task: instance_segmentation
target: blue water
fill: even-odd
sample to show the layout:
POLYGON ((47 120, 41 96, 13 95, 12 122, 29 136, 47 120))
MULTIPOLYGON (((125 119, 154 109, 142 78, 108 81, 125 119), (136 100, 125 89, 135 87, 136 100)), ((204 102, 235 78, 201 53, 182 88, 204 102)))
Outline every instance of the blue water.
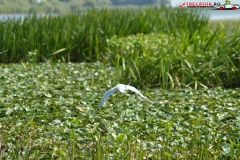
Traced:
MULTIPOLYGON (((240 9, 234 10, 215 10, 205 9, 207 10, 202 10, 203 13, 207 13, 210 17, 210 20, 220 20, 235 19, 237 19, 235 20, 240 19, 240 9)), ((26 14, 0 14, 0 20, 6 20, 10 18, 10 19, 13 18, 25 18, 23 17, 28 15, 26 14)), ((44 16, 44 14, 40 15, 38 16, 44 16)))
MULTIPOLYGON (((28 14, 0 14, 0 20, 1 20, 16 19, 14 18, 18 19, 21 18, 22 19, 26 16, 28 16, 28 14)), ((40 14, 37 16, 43 16, 46 14, 40 14)))
POLYGON ((240 17, 240 9, 236 9, 238 10, 208 10, 207 13, 209 13, 210 19, 213 20, 220 20, 235 19, 237 20, 238 19, 239 21, 240 17))

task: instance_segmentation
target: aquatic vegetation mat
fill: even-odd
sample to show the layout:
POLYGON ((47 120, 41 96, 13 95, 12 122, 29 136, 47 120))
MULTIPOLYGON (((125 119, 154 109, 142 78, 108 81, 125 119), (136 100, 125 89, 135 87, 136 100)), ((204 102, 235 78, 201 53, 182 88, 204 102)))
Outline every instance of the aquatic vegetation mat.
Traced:
POLYGON ((132 92, 122 93, 116 92, 105 102, 101 109, 96 109, 105 91, 119 83, 116 69, 99 63, 58 63, 49 65, 45 64, 29 64, 23 63, 19 64, 0 65, 0 159, 120 159, 220 159, 238 159, 240 155, 240 110, 239 89, 227 89, 219 88, 194 90, 186 89, 163 90, 159 88, 149 89, 142 88, 141 92, 154 103, 150 103, 132 92))

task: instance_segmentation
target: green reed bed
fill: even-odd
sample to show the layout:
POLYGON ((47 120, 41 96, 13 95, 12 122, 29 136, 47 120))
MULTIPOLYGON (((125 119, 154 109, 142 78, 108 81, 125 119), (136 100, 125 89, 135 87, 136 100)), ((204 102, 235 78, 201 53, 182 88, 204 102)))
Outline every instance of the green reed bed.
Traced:
POLYGON ((115 35, 121 37, 142 33, 146 34, 159 32, 166 33, 170 33, 183 30, 187 30, 191 37, 196 29, 201 30, 201 26, 207 25, 208 18, 200 17, 194 11, 190 11, 170 8, 161 8, 157 7, 153 8, 148 7, 135 9, 131 8, 97 9, 91 9, 87 11, 81 11, 77 13, 60 15, 49 15, 39 17, 35 15, 31 15, 27 16, 22 19, 9 19, 0 22, 0 42, 1 50, 8 50, 7 54, 0 55, 0 62, 7 63, 12 62, 29 61, 29 52, 36 51, 34 61, 37 62, 42 62, 46 59, 55 61, 59 59, 63 59, 66 61, 90 61, 101 60, 105 57, 106 39, 115 35), (53 55, 51 53, 59 53, 53 55))
POLYGON ((240 21, 240 19, 230 19, 228 20, 209 20, 209 26, 211 29, 212 30, 218 29, 217 28, 218 26, 222 26, 223 29, 224 27, 227 36, 233 36, 235 34, 234 30, 235 32, 236 28, 240 29, 239 27, 240 21))
POLYGON ((91 10, 83 13, 64 15, 51 15, 44 17, 29 16, 21 20, 8 20, 0 23, 1 32, 0 37, 1 51, 9 51, 0 55, 1 62, 22 62, 18 64, 0 64, 0 159, 125 159, 239 159, 240 155, 239 135, 240 113, 239 89, 226 89, 217 86, 238 87, 239 75, 239 52, 240 46, 238 28, 234 28, 235 34, 231 36, 227 35, 223 26, 219 25, 216 30, 209 28, 207 18, 194 16, 194 11, 176 9, 146 8, 141 10, 125 9, 109 9, 91 10), (151 100, 152 104, 129 92, 125 94, 116 93, 109 98, 101 109, 97 111, 97 106, 106 90, 112 87, 118 83, 127 83, 141 89, 141 92, 151 100), (96 61, 100 62, 92 63, 59 63, 56 61, 96 61), (159 88, 170 88, 170 90, 160 90, 159 88), (153 88, 148 90, 145 86, 153 88), (47 63, 35 63, 43 61, 47 63))
POLYGON ((240 70, 240 42, 239 31, 237 27, 232 30, 232 36, 227 35, 225 27, 223 25, 219 25, 216 29, 211 30, 209 26, 202 27, 202 31, 196 29, 194 33, 191 33, 185 30, 177 31, 171 34, 156 33, 152 34, 139 34, 121 38, 117 37, 113 37, 107 40, 109 55, 110 60, 114 66, 120 67, 122 72, 121 82, 133 84, 140 86, 159 87, 167 89, 168 88, 180 88, 184 87, 195 88, 204 88, 221 86, 228 87, 239 87, 240 70))
POLYGON ((52 62, 61 61, 66 62, 99 61, 110 64, 119 68, 119 74, 123 76, 121 82, 143 86, 167 88, 176 88, 189 87, 191 88, 225 86, 226 87, 238 87, 239 74, 239 28, 230 28, 225 24, 218 23, 218 27, 210 22, 211 27, 209 27, 208 16, 197 15, 197 10, 189 10, 172 8, 148 7, 144 8, 133 8, 93 9, 76 13, 63 15, 50 15, 39 17, 35 15, 30 15, 22 19, 9 19, 0 22, 0 41, 1 51, 9 51, 0 55, 0 62, 6 63, 11 62, 52 62), (228 33, 231 29, 231 35, 228 33))

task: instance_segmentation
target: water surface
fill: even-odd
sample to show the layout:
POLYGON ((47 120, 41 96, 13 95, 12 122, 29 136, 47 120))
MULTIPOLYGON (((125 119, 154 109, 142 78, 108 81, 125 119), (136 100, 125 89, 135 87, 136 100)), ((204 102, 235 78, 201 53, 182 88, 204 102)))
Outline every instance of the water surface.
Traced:
MULTIPOLYGON (((201 11, 202 13, 206 13, 210 16, 210 20, 222 20, 233 19, 240 20, 240 9, 234 10, 218 10, 206 9, 202 9, 201 11)), ((0 14, 0 20, 5 20, 13 18, 21 18, 21 19, 25 17, 26 16, 28 16, 28 14, 0 14)), ((38 14, 38 16, 44 16, 48 14, 46 14, 38 14)))

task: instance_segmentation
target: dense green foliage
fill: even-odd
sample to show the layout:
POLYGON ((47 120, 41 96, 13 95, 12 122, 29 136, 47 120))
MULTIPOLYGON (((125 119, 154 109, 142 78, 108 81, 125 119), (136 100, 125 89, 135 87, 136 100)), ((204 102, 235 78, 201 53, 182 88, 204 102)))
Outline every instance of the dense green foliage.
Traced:
POLYGON ((222 86, 227 87, 239 87, 240 71, 239 53, 240 47, 239 29, 236 24, 229 35, 229 27, 225 29, 223 24, 215 26, 215 30, 208 27, 208 17, 199 15, 197 10, 191 10, 171 8, 149 7, 136 9, 129 8, 125 9, 121 8, 109 9, 105 8, 99 9, 91 9, 86 12, 79 12, 70 14, 50 15, 39 17, 35 15, 30 15, 21 19, 13 19, 5 20, 0 22, 0 41, 1 51, 8 51, 0 55, 0 62, 4 63, 21 62, 54 62, 58 61, 67 62, 91 62, 100 61, 111 65, 120 68, 122 77, 120 82, 136 85, 140 87, 145 86, 167 88, 203 88, 222 86))
POLYGON ((173 34, 159 34, 137 35, 120 38, 115 37, 108 40, 108 48, 112 55, 113 62, 114 66, 122 66, 124 73, 121 81, 124 83, 128 83, 137 85, 158 86, 162 88, 180 88, 184 87, 195 88, 204 87, 204 88, 220 86, 229 87, 239 87, 240 73, 240 63, 239 58, 240 43, 239 41, 240 37, 236 36, 228 39, 225 39, 224 29, 218 28, 213 34, 205 35, 206 34, 201 35, 197 34, 189 38, 189 32, 176 36, 173 34))
POLYGON ((0 143, 1 147, 0 154, 0 159, 124 159, 234 159, 238 159, 240 155, 240 126, 239 89, 233 90, 227 90, 222 88, 194 90, 189 89, 179 90, 170 90, 148 89, 140 91, 155 103, 151 104, 137 95, 130 92, 123 94, 117 92, 109 98, 99 111, 97 107, 105 91, 118 83, 119 74, 115 68, 98 63, 79 63, 75 64, 69 63, 43 64, 23 64, 14 64, 0 65, 0 143))
POLYGON ((239 89, 227 89, 223 87, 239 87, 240 70, 240 40, 238 27, 230 28, 220 23, 209 29, 208 17, 199 16, 196 11, 182 9, 162 8, 146 8, 130 9, 92 9, 85 12, 62 15, 51 15, 40 17, 33 15, 20 19, 8 19, 0 22, 0 51, 7 51, 0 54, 0 129, 0 159, 138 159, 240 159, 240 126, 239 89), (96 109, 105 91, 119 83, 131 84, 140 89, 143 94, 150 99, 153 103, 146 101, 137 95, 130 92, 123 94, 116 92, 109 98, 101 109, 96 109))
POLYGON ((57 15, 51 15, 40 17, 35 16, 37 15, 30 15, 21 19, 13 19, 0 22, 0 30, 2 34, 0 36, 1 41, 0 42, 1 50, 8 50, 8 54, 2 55, 0 61, 5 63, 12 62, 20 62, 22 59, 26 61, 28 58, 28 52, 36 49, 38 53, 35 58, 35 62, 43 61, 43 57, 50 58, 52 53, 60 49, 66 48, 61 54, 51 57, 55 60, 62 56, 72 62, 81 61, 90 61, 101 60, 101 56, 105 57, 106 40, 114 36, 123 37, 139 33, 174 33, 177 35, 183 31, 188 31, 190 39, 196 30, 201 33, 202 26, 207 25, 209 19, 198 16, 195 10, 190 12, 182 9, 162 8, 139 8, 138 10, 129 8, 127 9, 108 9, 92 9, 87 12, 80 12, 71 14, 57 15))

